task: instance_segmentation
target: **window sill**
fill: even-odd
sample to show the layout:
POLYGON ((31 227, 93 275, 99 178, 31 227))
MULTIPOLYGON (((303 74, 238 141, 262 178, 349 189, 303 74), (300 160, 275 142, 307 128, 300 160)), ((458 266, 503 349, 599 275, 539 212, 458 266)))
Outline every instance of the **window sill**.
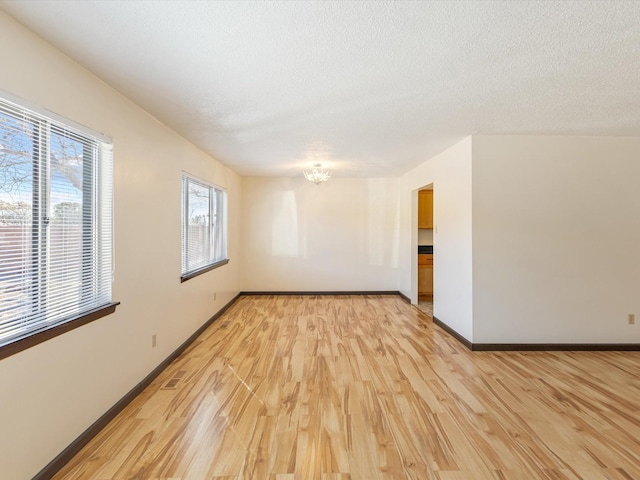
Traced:
POLYGON ((190 279, 212 270, 227 264, 229 263, 229 259, 225 259, 212 264, 211 264, 199 269, 185 274, 180 277, 181 284, 182 283, 190 279))
POLYGON ((0 346, 0 360, 20 352, 37 345, 62 334, 99 319, 115 312, 116 307, 121 302, 115 302, 87 312, 66 322, 43 328, 31 333, 26 337, 17 339, 7 344, 0 346))

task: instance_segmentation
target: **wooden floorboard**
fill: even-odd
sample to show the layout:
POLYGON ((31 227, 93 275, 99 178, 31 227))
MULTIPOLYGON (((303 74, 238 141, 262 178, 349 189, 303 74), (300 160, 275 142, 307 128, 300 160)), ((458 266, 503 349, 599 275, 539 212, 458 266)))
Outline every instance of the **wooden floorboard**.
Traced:
POLYGON ((433 323, 432 319, 397 296, 243 296, 56 475, 54 479, 226 480, 247 479, 288 480, 381 480, 400 479, 475 480, 511 480, 640 479, 640 352, 471 352, 433 323))

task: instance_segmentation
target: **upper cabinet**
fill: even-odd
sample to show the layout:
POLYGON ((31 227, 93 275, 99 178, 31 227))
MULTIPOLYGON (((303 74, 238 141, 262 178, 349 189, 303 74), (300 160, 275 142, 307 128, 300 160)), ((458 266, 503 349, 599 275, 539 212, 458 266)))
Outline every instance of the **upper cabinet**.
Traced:
POLYGON ((420 190, 418 198, 418 228, 423 229, 433 229, 433 190, 420 190))

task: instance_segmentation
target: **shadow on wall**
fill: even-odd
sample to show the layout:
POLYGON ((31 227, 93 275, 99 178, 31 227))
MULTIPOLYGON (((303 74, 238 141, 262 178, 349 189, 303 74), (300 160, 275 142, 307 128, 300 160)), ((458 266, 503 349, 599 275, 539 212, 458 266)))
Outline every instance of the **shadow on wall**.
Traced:
POLYGON ((272 249, 271 254, 275 257, 298 257, 300 253, 299 243, 304 243, 304 237, 303 242, 299 242, 298 223, 298 212, 295 191, 291 190, 287 190, 282 192, 275 192, 272 197, 273 207, 273 220, 271 232, 271 243, 272 249))
POLYGON ((267 216, 271 211, 270 234, 270 255, 274 257, 311 259, 324 258, 334 261, 343 258, 352 264, 354 258, 360 259, 358 263, 374 266, 397 268, 399 263, 400 205, 396 179, 334 179, 319 186, 301 182, 296 179, 282 179, 282 189, 277 188, 266 197, 267 204, 257 208, 267 216))

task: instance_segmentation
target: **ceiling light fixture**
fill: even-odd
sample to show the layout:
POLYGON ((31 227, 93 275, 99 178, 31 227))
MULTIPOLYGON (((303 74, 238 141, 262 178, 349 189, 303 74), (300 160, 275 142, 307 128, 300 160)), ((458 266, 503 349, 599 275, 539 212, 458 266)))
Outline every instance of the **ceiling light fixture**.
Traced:
POLYGON ((317 185, 327 181, 331 176, 331 172, 326 170, 322 169, 322 165, 319 163, 314 163, 312 171, 303 171, 304 175, 307 180, 316 184, 317 185))

